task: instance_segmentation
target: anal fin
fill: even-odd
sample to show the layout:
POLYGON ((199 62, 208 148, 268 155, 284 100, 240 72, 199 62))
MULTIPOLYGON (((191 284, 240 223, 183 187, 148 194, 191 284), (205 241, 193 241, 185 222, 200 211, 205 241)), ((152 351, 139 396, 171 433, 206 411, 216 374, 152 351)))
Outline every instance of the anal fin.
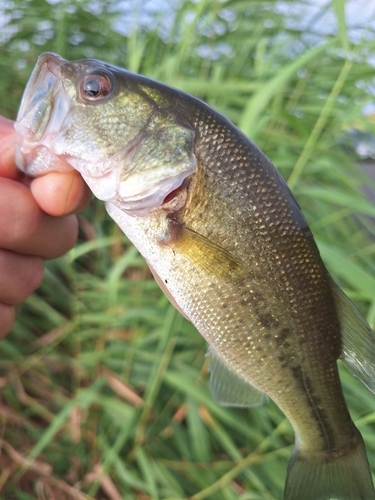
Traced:
POLYGON ((210 346, 207 353, 210 357, 209 369, 210 375, 210 389, 213 399, 219 404, 225 406, 252 407, 260 405, 269 398, 267 395, 257 389, 234 373, 219 357, 210 346))

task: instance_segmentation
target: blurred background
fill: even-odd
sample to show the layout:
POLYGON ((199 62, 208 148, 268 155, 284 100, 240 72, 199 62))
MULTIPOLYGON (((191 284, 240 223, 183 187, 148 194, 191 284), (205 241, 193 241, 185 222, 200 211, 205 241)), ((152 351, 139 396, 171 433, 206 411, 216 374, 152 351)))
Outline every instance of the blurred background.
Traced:
MULTIPOLYGON (((50 499, 151 500, 194 499, 237 500, 278 500, 281 496, 294 439, 290 425, 272 401, 258 408, 240 410, 220 407, 212 401, 208 388, 206 343, 191 325, 177 313, 160 292, 141 257, 106 214, 103 204, 95 200, 80 216, 80 242, 66 257, 48 263, 43 286, 20 307, 13 332, 0 343, 0 499, 50 499)), ((54 51, 68 59, 92 57, 138 72, 199 97, 231 119, 269 156, 291 187, 313 231, 327 268, 375 328, 375 56, 375 2, 371 0, 288 0, 153 0, 4 0, 0 7, 0 113, 14 120, 27 79, 41 51, 54 51)), ((366 442, 370 464, 375 471, 375 396, 339 366, 349 409, 366 442)))

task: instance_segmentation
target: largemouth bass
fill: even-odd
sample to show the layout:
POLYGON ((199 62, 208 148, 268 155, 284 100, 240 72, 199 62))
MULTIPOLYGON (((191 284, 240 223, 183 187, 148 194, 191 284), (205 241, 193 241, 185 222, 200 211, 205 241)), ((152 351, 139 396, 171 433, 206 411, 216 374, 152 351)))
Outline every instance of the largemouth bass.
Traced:
POLYGON ((295 431, 295 447, 288 469, 284 496, 285 500, 372 500, 375 495, 362 437, 351 420, 342 392, 337 367, 338 358, 375 393, 375 334, 354 306, 332 280, 324 265, 303 214, 283 179, 265 155, 227 119, 198 99, 144 77, 93 59, 69 62, 54 54, 47 53, 40 56, 25 91, 16 124, 17 136, 17 166, 29 175, 41 175, 52 169, 55 157, 61 157, 80 172, 96 196, 105 201, 108 212, 143 255, 161 287, 174 304, 198 329, 210 346, 210 386, 214 399, 224 405, 253 406, 261 403, 267 395, 274 400, 290 421, 295 431))

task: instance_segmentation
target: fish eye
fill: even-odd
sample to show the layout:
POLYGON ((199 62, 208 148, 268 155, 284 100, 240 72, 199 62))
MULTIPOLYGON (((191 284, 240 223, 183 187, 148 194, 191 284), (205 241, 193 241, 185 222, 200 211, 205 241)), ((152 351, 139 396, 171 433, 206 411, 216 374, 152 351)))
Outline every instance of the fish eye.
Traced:
POLYGON ((110 93, 112 85, 108 77, 104 75, 98 74, 94 74, 85 76, 81 83, 81 91, 82 97, 88 100, 97 100, 106 97, 110 93))

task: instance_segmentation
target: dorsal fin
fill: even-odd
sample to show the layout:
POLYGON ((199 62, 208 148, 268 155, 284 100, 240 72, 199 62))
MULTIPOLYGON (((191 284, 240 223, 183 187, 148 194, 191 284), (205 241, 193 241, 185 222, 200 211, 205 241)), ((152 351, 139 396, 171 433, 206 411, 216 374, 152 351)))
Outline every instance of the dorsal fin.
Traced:
POLYGON ((375 334, 370 327, 365 319, 355 306, 339 287, 335 282, 332 287, 339 319, 341 328, 342 342, 342 353, 340 358, 346 367, 352 374, 360 379, 369 390, 375 393, 375 334))

